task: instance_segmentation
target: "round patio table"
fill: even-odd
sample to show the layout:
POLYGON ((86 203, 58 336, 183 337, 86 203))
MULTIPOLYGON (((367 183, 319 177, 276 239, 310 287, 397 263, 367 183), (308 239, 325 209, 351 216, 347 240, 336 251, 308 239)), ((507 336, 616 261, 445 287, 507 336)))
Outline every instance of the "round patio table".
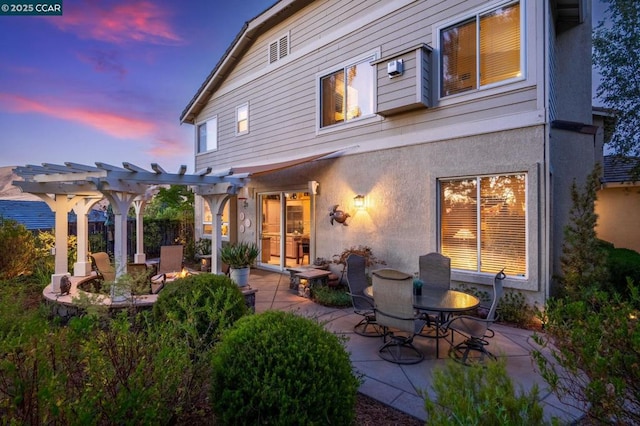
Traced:
MULTIPOLYGON (((422 335, 426 337, 435 337, 436 341, 436 356, 439 357, 439 338, 447 336, 444 334, 441 335, 440 330, 450 313, 459 313, 476 308, 480 303, 479 298, 470 294, 455 290, 447 289, 422 287, 422 295, 413 295, 413 307, 419 310, 434 313, 436 314, 429 318, 435 320, 435 336, 422 335)), ((369 286, 364 289, 364 294, 375 299, 373 292, 373 286, 369 286)))

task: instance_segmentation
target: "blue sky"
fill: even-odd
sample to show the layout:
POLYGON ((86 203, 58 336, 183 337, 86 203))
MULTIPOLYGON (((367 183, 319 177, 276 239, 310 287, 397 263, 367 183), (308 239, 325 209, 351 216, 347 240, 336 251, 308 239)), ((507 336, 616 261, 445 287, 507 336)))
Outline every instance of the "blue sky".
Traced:
POLYGON ((193 129, 191 125, 179 125, 179 118, 182 111, 246 22, 273 5, 276 0, 256 0, 228 1, 194 0, 183 2, 167 0, 64 0, 62 16, 0 16, 0 166, 73 162, 92 165, 99 162, 120 166, 124 160, 148 169, 151 163, 158 163, 168 171, 175 171, 184 163, 193 172, 193 129))
MULTIPOLYGON (((151 163, 158 163, 168 171, 175 171, 183 163, 193 172, 194 132, 192 125, 179 125, 180 114, 245 23, 273 5, 276 0, 191 0, 183 2, 172 0, 64 0, 62 16, 0 16, 0 166, 72 162, 91 165, 101 162, 119 166, 126 161, 148 169, 151 163)), ((594 0, 595 12, 603 13, 598 0, 594 0)))

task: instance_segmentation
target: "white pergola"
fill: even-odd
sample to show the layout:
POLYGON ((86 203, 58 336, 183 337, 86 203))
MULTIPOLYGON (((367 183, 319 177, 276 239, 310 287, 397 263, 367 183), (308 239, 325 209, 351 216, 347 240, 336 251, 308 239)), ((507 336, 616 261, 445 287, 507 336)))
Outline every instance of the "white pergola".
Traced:
POLYGON ((68 274, 69 267, 67 258, 68 214, 73 209, 77 216, 77 259, 74 265, 74 276, 85 276, 91 273, 91 265, 88 259, 88 214, 93 204, 106 197, 114 213, 114 254, 117 277, 126 272, 127 258, 127 213, 133 204, 136 215, 136 251, 133 262, 140 263, 147 261, 143 246, 143 208, 161 185, 188 185, 208 203, 214 217, 212 242, 212 270, 220 273, 219 249, 221 245, 221 229, 223 208, 226 201, 249 182, 249 173, 240 174, 227 171, 212 174, 211 168, 202 169, 191 175, 186 174, 187 167, 182 165, 177 173, 168 173, 157 164, 151 164, 152 172, 127 162, 120 167, 97 162, 95 166, 91 166, 67 162, 63 165, 49 164, 20 166, 13 171, 25 181, 14 181, 13 185, 44 200, 55 214, 55 270, 51 280, 54 288, 58 287, 61 277, 68 274))

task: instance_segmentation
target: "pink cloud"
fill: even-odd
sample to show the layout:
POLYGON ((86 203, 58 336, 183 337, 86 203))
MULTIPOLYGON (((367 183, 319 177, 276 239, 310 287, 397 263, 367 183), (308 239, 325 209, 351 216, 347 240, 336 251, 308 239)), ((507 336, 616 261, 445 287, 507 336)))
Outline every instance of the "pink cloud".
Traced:
POLYGON ((153 157, 170 158, 184 156, 185 152, 185 148, 184 143, 179 140, 175 139, 167 138, 163 138, 154 141, 154 145, 146 152, 153 157))
POLYGON ((156 130, 156 125, 150 121, 107 112, 98 111, 85 108, 71 107, 42 102, 37 100, 10 94, 0 93, 0 106, 9 111, 17 113, 36 113, 82 124, 98 130, 117 138, 139 138, 148 136, 156 130))
POLYGON ((171 28, 167 8, 151 2, 142 0, 113 5, 107 5, 102 2, 92 2, 74 3, 73 7, 66 8, 63 18, 49 21, 62 30, 71 32, 83 38, 91 38, 112 43, 120 44, 130 41, 164 45, 169 44, 173 45, 182 43, 181 37, 171 28))

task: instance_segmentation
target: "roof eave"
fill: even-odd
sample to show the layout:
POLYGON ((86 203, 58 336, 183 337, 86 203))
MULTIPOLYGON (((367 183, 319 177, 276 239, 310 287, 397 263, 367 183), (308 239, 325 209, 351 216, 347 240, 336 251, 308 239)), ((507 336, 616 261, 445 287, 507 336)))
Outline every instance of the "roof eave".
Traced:
POLYGON ((258 37, 266 31, 312 2, 314 0, 280 0, 256 17, 246 22, 229 47, 183 111, 180 117, 180 123, 195 124, 195 118, 205 106, 209 98, 220 84, 228 75, 242 56, 258 37))

